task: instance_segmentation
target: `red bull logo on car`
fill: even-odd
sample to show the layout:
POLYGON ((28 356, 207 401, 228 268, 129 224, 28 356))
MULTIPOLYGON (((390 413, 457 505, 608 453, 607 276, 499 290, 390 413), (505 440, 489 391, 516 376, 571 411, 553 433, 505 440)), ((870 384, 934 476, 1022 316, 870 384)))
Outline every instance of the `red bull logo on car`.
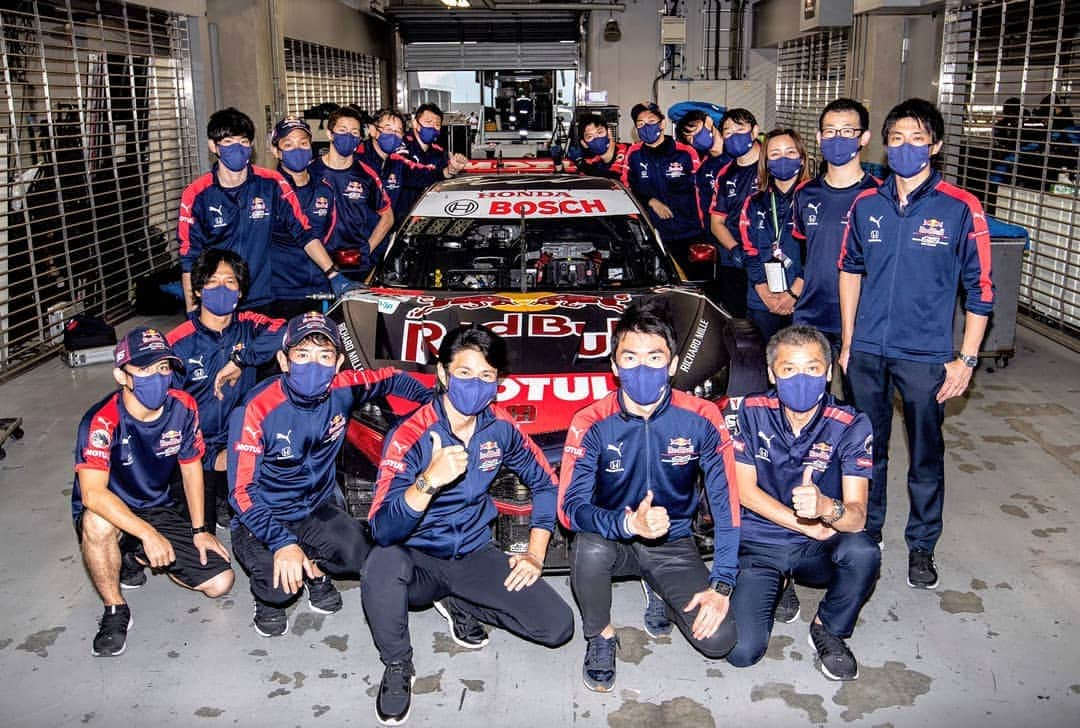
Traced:
MULTIPOLYGON (((606 357, 610 352, 613 331, 618 319, 614 316, 606 319, 606 328, 602 331, 586 330, 587 322, 575 321, 567 316, 559 314, 538 314, 506 313, 499 319, 481 322, 493 332, 505 338, 528 337, 532 339, 574 337, 581 337, 578 353, 579 358, 592 359, 606 357)), ((399 359, 419 363, 433 361, 447 329, 445 324, 435 320, 416 321, 407 319, 404 323, 399 359)))

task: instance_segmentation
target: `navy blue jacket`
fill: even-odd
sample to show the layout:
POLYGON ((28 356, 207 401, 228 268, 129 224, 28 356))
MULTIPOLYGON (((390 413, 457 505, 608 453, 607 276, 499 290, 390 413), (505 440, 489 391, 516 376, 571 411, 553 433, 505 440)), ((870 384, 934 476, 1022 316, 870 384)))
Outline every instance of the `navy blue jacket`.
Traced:
POLYGON ((492 541, 490 524, 497 516, 495 504, 488 491, 503 465, 515 473, 530 490, 532 497, 531 527, 553 530, 555 515, 556 483, 554 473, 542 452, 529 437, 520 431, 510 415, 497 406, 490 406, 478 414, 474 432, 467 446, 469 465, 463 477, 436 493, 425 512, 414 511, 405 501, 404 495, 430 463, 433 447, 430 432, 438 433, 444 446, 464 444, 452 433, 441 397, 418 410, 398 427, 386 441, 375 496, 369 512, 369 521, 374 541, 381 545, 403 544, 439 558, 453 558, 468 554, 492 541))
MULTIPOLYGON (((765 393, 745 397, 739 406, 737 419, 738 425, 733 441, 736 462, 756 467, 758 488, 787 507, 792 505, 792 489, 802 484, 806 466, 813 467, 812 481, 825 496, 842 500, 842 476, 872 478, 872 428, 867 417, 849 406, 837 403, 828 393, 810 422, 795 437, 774 390, 765 393)), ((808 542, 810 538, 773 522, 748 509, 742 508, 742 540, 788 545, 808 542)))
POLYGON ((648 212, 649 218, 664 242, 704 238, 702 211, 700 207, 695 178, 700 161, 696 151, 692 147, 667 136, 657 147, 649 147, 637 142, 628 149, 621 182, 630 189, 648 212), (656 198, 671 209, 673 217, 667 220, 660 219, 648 204, 648 199, 656 198))
POLYGON ((771 185, 767 189, 757 192, 745 201, 739 222, 744 258, 743 262, 749 282, 747 293, 747 307, 764 312, 768 309, 753 286, 766 281, 764 263, 774 258, 773 244, 777 237, 777 224, 780 231, 780 247, 785 259, 785 272, 789 288, 803 273, 801 246, 792 234, 793 216, 793 201, 797 186, 783 193, 771 185), (773 216, 774 206, 776 215, 775 221, 773 216))
POLYGON ((437 143, 432 143, 425 151, 413 132, 408 132, 404 138, 404 147, 407 154, 414 162, 421 164, 435 167, 440 174, 444 168, 448 166, 449 160, 449 155, 445 149, 437 143))
POLYGON ((430 185, 442 177, 442 172, 433 165, 422 164, 400 153, 392 153, 385 158, 380 157, 373 142, 360 144, 356 152, 356 157, 379 175, 384 190, 390 199, 395 218, 395 228, 401 224, 417 199, 430 185))
MULTIPOLYGON (((733 159, 718 173, 714 193, 709 210, 710 217, 715 217, 725 224, 734 239, 740 242, 739 218, 746 199, 758 192, 758 164, 740 166, 733 159)), ((725 248, 718 261, 721 265, 732 267, 741 267, 744 256, 739 245, 733 250, 729 251, 725 248)))
MULTIPOLYGON (((279 227, 275 227, 271 252, 272 270, 272 292, 275 300, 298 300, 313 294, 329 294, 331 290, 326 274, 309 257, 303 247, 297 246, 287 231, 279 227)), ((336 208, 334 191, 326 180, 309 176, 309 183, 301 187, 296 185, 295 180, 279 168, 283 176, 292 188, 301 207, 310 223, 312 236, 327 244, 336 224, 336 208)))
POLYGON ((719 409, 712 403, 671 389, 647 420, 629 413, 622 404, 620 389, 578 412, 570 425, 560 470, 559 515, 562 524, 570 530, 596 533, 607 539, 628 542, 634 538, 623 526, 626 513, 637 508, 649 489, 654 493, 653 505, 666 507, 671 522, 666 541, 690 537, 700 498, 699 474, 703 474, 705 490, 714 523, 714 559, 711 578, 735 584, 739 535, 738 497, 730 439, 719 409))
POLYGON ((586 154, 576 164, 577 170, 581 173, 587 175, 621 180, 625 168, 626 158, 631 145, 624 143, 615 143, 615 150, 610 163, 604 161, 603 156, 591 154, 587 147, 581 147, 586 154))
POLYGON ((966 294, 966 311, 981 315, 990 315, 994 303, 989 230, 981 204, 973 195, 943 180, 937 170, 911 194, 905 208, 900 207, 894 176, 890 176, 878 190, 865 190, 853 204, 839 262, 842 271, 863 275, 851 349, 880 356, 933 363, 945 363, 954 358, 953 319, 959 283, 966 294))
POLYGON ((338 170, 327 167, 321 158, 314 161, 308 169, 313 178, 326 180, 334 191, 336 222, 326 242, 327 251, 342 249, 357 249, 361 251, 361 269, 366 270, 371 266, 369 251, 369 238, 380 219, 380 215, 391 208, 391 200, 387 195, 377 172, 354 157, 353 163, 348 169, 338 170))
POLYGON ((256 367, 268 363, 281 348, 285 320, 271 318, 252 312, 239 312, 222 332, 213 331, 200 323, 197 312, 189 315, 188 320, 171 330, 166 337, 174 353, 185 365, 185 373, 174 372, 174 386, 191 394, 197 403, 206 446, 205 467, 210 470, 218 453, 228 446, 228 416, 256 382, 256 367), (212 387, 216 376, 230 360, 235 351, 244 368, 236 385, 223 387, 224 399, 218 400, 212 387))
POLYGON ((183 272, 190 273, 200 254, 207 248, 223 248, 235 252, 244 259, 249 269, 250 285, 244 305, 251 308, 267 304, 272 300, 271 243, 275 228, 280 228, 283 235, 291 237, 293 244, 302 248, 316 238, 292 188, 278 172, 249 164, 247 178, 239 187, 225 189, 218 183, 216 162, 211 171, 199 177, 184 190, 180 205, 178 229, 179 251, 183 272))
POLYGON ((198 462, 203 456, 204 450, 196 401, 184 391, 169 388, 162 415, 152 422, 139 422, 126 411, 120 391, 114 391, 90 408, 82 419, 78 428, 74 456, 76 473, 72 490, 72 517, 77 520, 84 510, 78 473, 88 469, 108 472, 108 489, 131 509, 144 509, 174 505, 169 485, 178 463, 198 462))
POLYGON ((812 326, 824 332, 839 335, 841 331, 837 265, 844 233, 848 223, 848 215, 854 199, 864 190, 877 188, 881 182, 869 174, 865 174, 856 184, 841 189, 832 187, 826 182, 823 175, 808 182, 797 190, 795 194, 792 235, 798 240, 804 241, 803 288, 794 310, 793 323, 812 326))
POLYGON ((302 521, 337 492, 335 459, 342 446, 351 411, 356 406, 374 397, 397 395, 420 403, 430 399, 430 391, 408 375, 388 367, 375 370, 347 370, 339 372, 332 381, 328 394, 315 401, 307 400, 293 393, 281 375, 262 381, 252 390, 243 406, 235 409, 230 417, 228 467, 230 501, 241 523, 272 551, 296 542, 296 538, 284 523, 302 521))

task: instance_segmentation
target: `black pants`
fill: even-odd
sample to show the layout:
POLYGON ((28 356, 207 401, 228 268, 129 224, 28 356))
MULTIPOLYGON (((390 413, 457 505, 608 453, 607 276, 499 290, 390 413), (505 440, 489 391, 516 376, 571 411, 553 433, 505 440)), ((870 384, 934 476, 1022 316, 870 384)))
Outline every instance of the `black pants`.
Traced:
MULTIPOLYGON (((218 506, 220 503, 223 511, 231 511, 228 501, 228 486, 227 473, 223 471, 218 471, 211 468, 203 470, 204 478, 204 524, 212 534, 218 524, 217 520, 218 506)), ((219 525, 229 527, 228 521, 219 525)))
POLYGON ((508 557, 492 542, 458 559, 441 559, 406 546, 374 547, 365 569, 362 597, 365 614, 383 664, 413 659, 409 630, 409 608, 425 608, 436 601, 453 594, 463 609, 479 620, 505 629, 521 637, 548 647, 558 647, 572 638, 574 626, 572 610, 543 578, 521 591, 508 591, 503 583, 510 572, 508 557))
POLYGON ((708 639, 700 640, 693 638, 692 626, 698 610, 689 613, 682 611, 696 593, 708 588, 709 572, 700 555, 693 539, 689 537, 655 545, 650 545, 635 541, 628 543, 612 541, 592 533, 578 533, 573 540, 571 559, 571 584, 582 615, 584 636, 590 638, 600 634, 609 623, 612 597, 611 582, 614 577, 642 577, 666 603, 668 616, 694 648, 707 657, 717 659, 727 654, 736 643, 736 627, 733 610, 729 611, 717 631, 708 639))
MULTIPOLYGON (((298 539, 298 544, 309 558, 325 572, 334 576, 346 576, 359 577, 372 544, 362 525, 330 500, 321 505, 305 520, 285 524, 298 539)), ((284 591, 279 583, 278 587, 273 587, 273 552, 235 518, 232 530, 232 546, 234 555, 249 577, 251 592, 258 601, 275 606, 285 606, 298 596, 284 591)))
POLYGON ((714 281, 705 285, 705 290, 710 299, 719 304, 732 316, 738 318, 746 318, 747 310, 746 300, 748 284, 746 272, 740 267, 721 265, 717 265, 714 281))

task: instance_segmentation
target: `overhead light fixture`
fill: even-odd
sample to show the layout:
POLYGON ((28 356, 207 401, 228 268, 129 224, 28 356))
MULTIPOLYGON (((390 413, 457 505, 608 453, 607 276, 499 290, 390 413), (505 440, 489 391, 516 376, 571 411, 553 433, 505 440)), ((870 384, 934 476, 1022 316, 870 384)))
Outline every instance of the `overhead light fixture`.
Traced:
POLYGON ((603 35, 605 41, 613 43, 617 42, 621 40, 621 30, 617 20, 613 17, 609 17, 605 24, 603 35))
POLYGON ((441 0, 442 4, 449 8, 469 8, 470 4, 469 0, 441 0))

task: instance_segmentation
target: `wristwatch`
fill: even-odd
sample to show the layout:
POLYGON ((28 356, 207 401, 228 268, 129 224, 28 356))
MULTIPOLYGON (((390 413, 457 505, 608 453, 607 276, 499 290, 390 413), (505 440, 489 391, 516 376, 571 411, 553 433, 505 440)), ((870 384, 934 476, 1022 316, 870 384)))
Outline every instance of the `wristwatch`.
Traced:
POLYGON ((202 526, 192 527, 192 536, 202 533, 208 533, 208 528, 204 525, 202 526))
POLYGON ((840 520, 844 515, 846 511, 846 508, 842 500, 836 499, 832 499, 832 513, 828 516, 823 515, 819 518, 825 525, 830 525, 840 520))
POLYGON ((979 361, 977 356, 970 356, 966 355, 962 353, 958 353, 957 358, 966 366, 973 369, 977 367, 979 361))
POLYGON ((711 589, 722 596, 729 597, 732 592, 732 585, 718 579, 714 579, 710 581, 709 585, 711 589))
POLYGON ((439 490, 439 486, 432 485, 425 475, 421 474, 416 480, 415 485, 416 489, 421 493, 426 494, 434 494, 439 490))

